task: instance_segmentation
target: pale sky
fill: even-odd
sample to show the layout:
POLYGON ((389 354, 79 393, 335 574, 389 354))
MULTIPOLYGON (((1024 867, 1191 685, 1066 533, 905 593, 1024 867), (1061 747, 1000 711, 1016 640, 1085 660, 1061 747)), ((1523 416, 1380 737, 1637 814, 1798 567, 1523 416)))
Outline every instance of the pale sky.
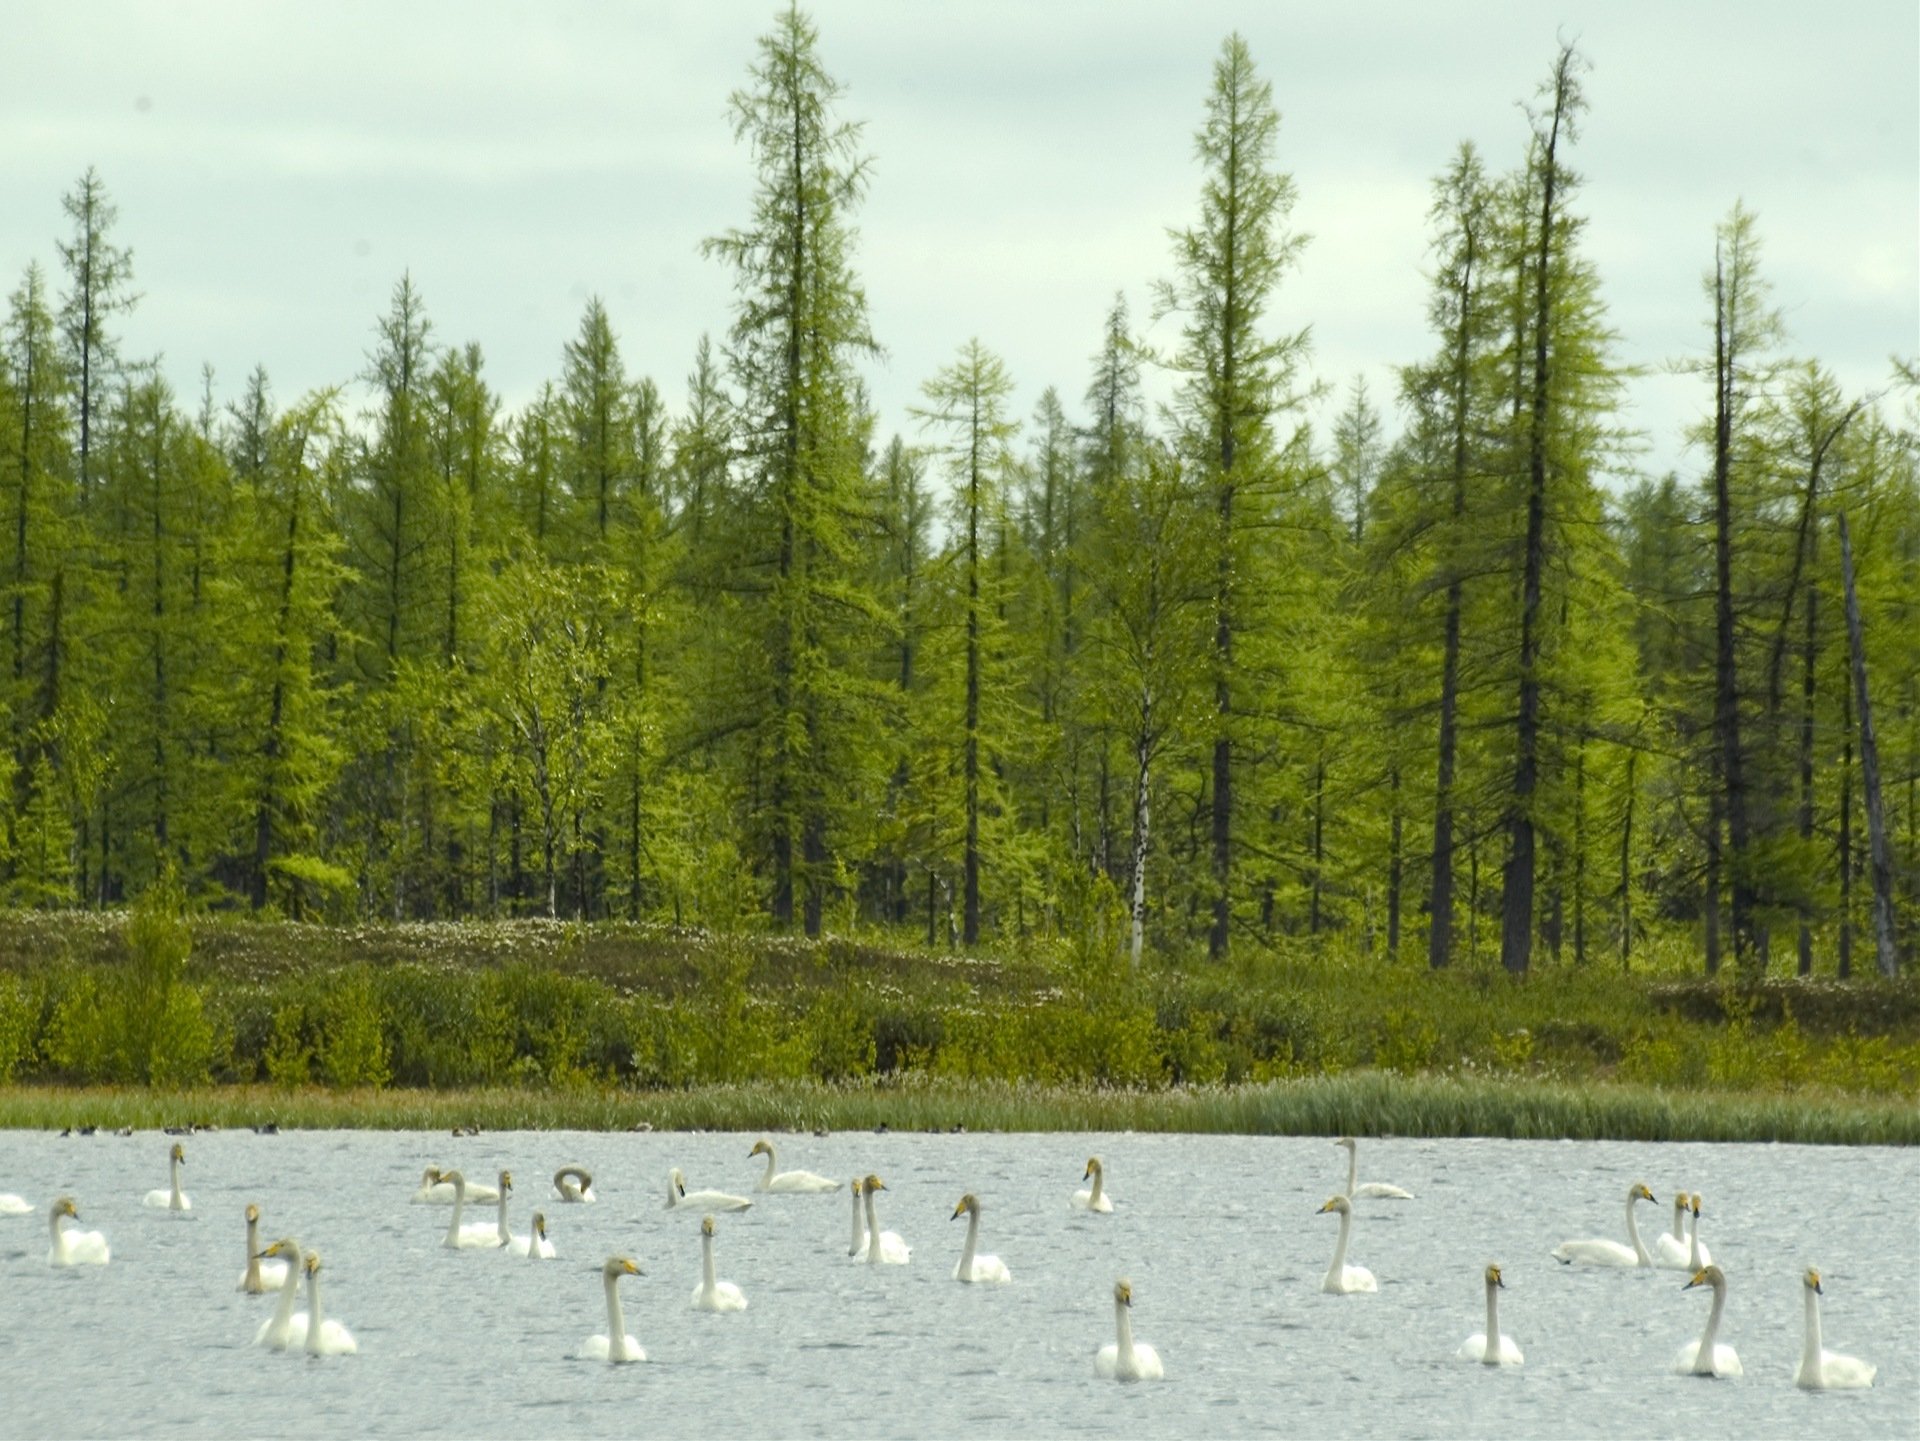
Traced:
MULTIPOLYGON (((1314 237, 1275 300, 1272 327, 1313 329, 1312 372, 1333 390, 1315 420, 1324 429, 1358 373, 1397 432, 1393 366, 1424 358, 1428 187, 1464 138, 1502 172, 1523 160, 1530 100, 1565 34, 1589 57, 1588 112, 1572 162, 1586 179, 1577 201, 1624 361, 1651 373, 1630 385, 1628 422, 1648 433, 1647 467, 1696 469, 1678 434, 1710 401, 1701 382, 1652 372, 1703 345, 1714 227, 1739 199, 1758 213, 1764 263, 1795 354, 1819 358, 1855 393, 1886 384, 1889 354, 1920 351, 1920 11, 1911 0, 1673 4, 1658 0, 1473 3, 931 3, 817 0, 821 54, 875 163, 856 256, 885 358, 867 369, 884 434, 917 435, 908 413, 923 383, 972 336, 1000 355, 1016 380, 1019 417, 1053 384, 1076 420, 1111 298, 1123 290, 1144 328, 1153 280, 1172 273, 1167 228, 1193 222, 1200 179, 1192 145, 1223 36, 1242 32, 1283 116, 1276 160, 1299 187, 1292 225, 1314 237)), ((166 372, 189 404, 207 362, 225 401, 262 362, 281 402, 358 376, 396 279, 410 269, 441 343, 480 342, 489 379, 511 409, 559 373, 588 296, 605 299, 631 374, 652 376, 677 411, 699 335, 722 339, 732 317, 732 274, 699 254, 700 240, 745 222, 754 175, 726 113, 777 7, 757 4, 412 3, 269 4, 254 0, 11 0, 0 45, 0 283, 9 293, 35 258, 63 289, 54 242, 67 234, 59 198, 90 163, 107 183, 144 300, 120 328, 127 357, 163 355, 166 372)))

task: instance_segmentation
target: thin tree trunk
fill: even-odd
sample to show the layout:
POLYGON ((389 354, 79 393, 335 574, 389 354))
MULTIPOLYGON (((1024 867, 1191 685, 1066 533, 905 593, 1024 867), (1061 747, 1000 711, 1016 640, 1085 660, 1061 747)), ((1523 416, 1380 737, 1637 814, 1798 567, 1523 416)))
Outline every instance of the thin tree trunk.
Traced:
POLYGON ((1899 973, 1893 910, 1892 856, 1885 823, 1877 747, 1871 711, 1861 615, 1858 602, 1848 526, 1844 514, 1839 517, 1844 594, 1855 695, 1859 718, 1861 770, 1867 817, 1876 961, 1881 976, 1891 977, 1899 973))
POLYGON ((1853 764, 1853 701, 1851 687, 1842 687, 1843 720, 1843 744, 1839 830, 1840 914, 1837 973, 1840 979, 1850 979, 1853 935, 1853 764))
POLYGON ((1627 792, 1620 848, 1620 953, 1623 971, 1630 970, 1633 928, 1631 870, 1631 848, 1636 794, 1635 777, 1638 750, 1628 752, 1626 783, 1627 792))
POLYGON ((1135 774, 1130 879, 1130 959, 1132 972, 1138 974, 1144 947, 1144 918, 1146 902, 1146 870, 1150 839, 1150 777, 1152 753, 1153 698, 1150 689, 1142 688, 1139 728, 1135 737, 1135 774))

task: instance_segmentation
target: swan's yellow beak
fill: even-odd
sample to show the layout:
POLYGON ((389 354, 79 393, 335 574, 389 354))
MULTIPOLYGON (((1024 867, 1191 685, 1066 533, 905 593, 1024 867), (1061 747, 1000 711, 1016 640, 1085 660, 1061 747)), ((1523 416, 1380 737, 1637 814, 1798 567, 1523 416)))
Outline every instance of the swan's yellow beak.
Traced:
POLYGON ((1818 1294, 1823 1294, 1820 1274, 1816 1268, 1809 1268, 1804 1277, 1804 1284, 1812 1289, 1818 1294))
POLYGON ((1707 1284, 1709 1279, 1706 1271, 1704 1268, 1694 1273, 1682 1289, 1689 1289, 1698 1285, 1707 1284))

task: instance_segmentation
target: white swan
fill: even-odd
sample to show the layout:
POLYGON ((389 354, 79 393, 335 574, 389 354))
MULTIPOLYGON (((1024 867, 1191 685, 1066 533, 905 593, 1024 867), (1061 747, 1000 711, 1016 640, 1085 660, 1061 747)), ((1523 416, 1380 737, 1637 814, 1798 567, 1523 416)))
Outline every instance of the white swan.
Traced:
POLYGON ((546 1222, 543 1212, 534 1211, 530 1220, 530 1233, 525 1237, 512 1237, 507 1244, 511 1254, 537 1260, 555 1259, 556 1251, 546 1232, 546 1222))
POLYGON ((764 1153, 767 1159, 765 1171, 755 1184, 756 1191, 772 1193, 815 1194, 839 1190, 841 1182, 803 1170, 776 1173, 776 1153, 772 1144, 764 1138, 757 1141, 749 1154, 749 1158, 764 1153))
POLYGON ((143 1204, 148 1207, 168 1209, 177 1212, 191 1211, 191 1202, 181 1189, 179 1170, 185 1161, 184 1146, 176 1141, 170 1149, 170 1187, 166 1189, 152 1189, 144 1195, 143 1204))
POLYGON ((1349 1136, 1338 1138, 1334 1144, 1345 1149, 1349 1157, 1348 1173, 1345 1194, 1351 1199, 1413 1199, 1413 1193, 1390 1183, 1371 1182, 1357 1185, 1357 1150, 1355 1138, 1349 1136))
POLYGON ((1743 1370, 1734 1348, 1716 1340, 1726 1301, 1726 1278, 1718 1265, 1711 1265, 1695 1273, 1682 1289, 1704 1285, 1711 1286, 1713 1297, 1708 1319, 1700 1338, 1681 1347, 1675 1357, 1673 1368, 1676 1373, 1716 1377, 1742 1375, 1743 1370))
POLYGON ((1469 1336, 1456 1352, 1457 1358, 1492 1365, 1518 1366, 1523 1364, 1523 1354, 1511 1337, 1499 1331, 1497 1308, 1497 1291, 1505 1287, 1498 1264, 1489 1264, 1484 1273, 1487 1314, 1485 1330, 1469 1336))
POLYGON ((281 1238, 260 1253, 262 1258, 287 1257, 291 1263, 282 1262, 285 1272, 274 1314, 257 1329, 254 1344, 281 1351, 304 1346, 308 1322, 308 1313, 294 1311, 298 1294, 303 1257, 297 1242, 291 1238, 281 1238))
POLYGON ((713 1215, 703 1217, 701 1228, 702 1250, 702 1281, 691 1293, 691 1309, 713 1312, 731 1312, 747 1309, 748 1302, 738 1285, 730 1281, 716 1280, 714 1253, 715 1226, 713 1215))
POLYGON ((462 1223, 467 1184, 462 1172, 455 1170, 445 1173, 445 1179, 455 1187, 454 1209, 442 1244, 449 1249, 489 1249, 507 1245, 512 1238, 507 1226, 506 1209, 511 1188, 511 1173, 506 1171, 500 1172, 500 1187, 497 1193, 499 1209, 496 1222, 462 1223))
POLYGON ((977 1253, 980 1207, 975 1195, 967 1193, 959 1199, 951 1219, 957 1219, 964 1213, 970 1217, 962 1253, 953 1273, 953 1279, 965 1283, 1007 1283, 1011 1280, 1009 1268, 995 1255, 977 1253))
POLYGON ((284 1260, 268 1259, 263 1266, 258 1239, 260 1212, 256 1204, 249 1203, 245 1209, 247 1263, 240 1278, 239 1289, 249 1294, 263 1294, 280 1286, 286 1279, 290 1268, 284 1260))
POLYGON ((910 1248, 898 1233, 881 1230, 876 1219, 874 1196, 877 1191, 888 1189, 877 1174, 868 1174, 862 1183, 861 1193, 864 1204, 868 1243, 862 1257, 871 1264, 907 1264, 910 1257, 910 1248))
POLYGON ((612 1256, 602 1266, 608 1326, 607 1333, 589 1336, 582 1344, 580 1357, 618 1363, 646 1361, 646 1354, 634 1337, 625 1333, 623 1312, 617 1291, 617 1279, 626 1274, 643 1274, 636 1263, 627 1256, 612 1256))
POLYGON ((715 1211, 743 1211, 753 1204, 749 1198, 711 1190, 687 1191, 682 1170, 676 1167, 671 1170, 667 1190, 666 1209, 685 1207, 715 1211))
POLYGON ((357 1354, 357 1343, 347 1328, 340 1322, 327 1319, 324 1314, 319 1279, 321 1261, 317 1252, 308 1251, 302 1260, 306 1278, 308 1317, 305 1339, 305 1351, 312 1356, 357 1354))
POLYGON ((861 1178, 855 1177, 851 1180, 852 1218, 850 1241, 848 1256, 858 1259, 863 1257, 867 1246, 867 1230, 862 1206, 863 1188, 861 1178))
MULTIPOLYGON (((452 1205, 456 1199, 456 1187, 447 1178, 451 1173, 440 1168, 431 1166, 423 1170, 421 1184, 410 1199, 412 1204, 429 1204, 452 1205)), ((477 1203, 498 1201, 497 1189, 482 1183, 471 1183, 466 1188, 465 1199, 477 1203)))
POLYGON ((50 1211, 51 1246, 48 1257, 49 1263, 56 1266, 105 1265, 110 1262, 110 1247, 101 1232, 61 1228, 63 1218, 79 1219, 77 1209, 71 1198, 63 1196, 56 1201, 50 1211))
POLYGON ((1113 1207, 1110 1197, 1106 1196, 1103 1189, 1104 1167, 1098 1156, 1089 1158, 1083 1173, 1083 1180, 1091 1178, 1091 1187, 1074 1192, 1070 1200, 1070 1207, 1096 1213, 1112 1213, 1113 1207))
POLYGON ((31 1212, 35 1207, 16 1193, 0 1192, 0 1215, 23 1215, 31 1212))
POLYGON ((555 1173, 552 1184, 556 1199, 566 1203, 593 1203, 596 1199, 592 1187, 592 1175, 585 1168, 571 1165, 563 1167, 555 1173))
POLYGON ((1693 1270, 1699 1268, 1688 1265, 1691 1253, 1687 1229, 1690 1195, 1686 1190, 1676 1190, 1673 1199, 1673 1215, 1670 1230, 1656 1237, 1651 1252, 1656 1266, 1661 1268, 1693 1270))
POLYGON ((1132 1297, 1130 1282, 1123 1278, 1116 1282, 1114 1289, 1116 1341, 1101 1347, 1096 1356, 1095 1371, 1098 1377, 1122 1381, 1159 1380, 1165 1378, 1162 1363, 1154 1348, 1146 1343, 1136 1343, 1132 1336, 1130 1312, 1132 1297))
POLYGON ((1651 1267, 1652 1260, 1638 1233, 1634 1210, 1635 1203, 1640 1200, 1658 1203, 1651 1192, 1643 1183, 1635 1183, 1626 1196, 1626 1224, 1631 1247, 1609 1239, 1570 1240, 1562 1243, 1552 1251, 1553 1257, 1564 1264, 1578 1263, 1622 1267, 1651 1267))
POLYGON ((1797 1386, 1806 1389, 1848 1389, 1870 1387, 1878 1367, 1850 1355, 1828 1351, 1823 1348, 1819 1298, 1824 1293, 1818 1268, 1809 1268, 1803 1276, 1805 1299, 1805 1343, 1795 1380, 1797 1386))
POLYGON ((1377 1281, 1367 1268, 1345 1264, 1351 1234, 1352 1218, 1351 1204, 1345 1195, 1336 1195, 1323 1204, 1318 1213, 1335 1212, 1340 1215, 1340 1229, 1334 1256, 1322 1284, 1322 1291, 1331 1294, 1353 1294, 1378 1292, 1377 1281))

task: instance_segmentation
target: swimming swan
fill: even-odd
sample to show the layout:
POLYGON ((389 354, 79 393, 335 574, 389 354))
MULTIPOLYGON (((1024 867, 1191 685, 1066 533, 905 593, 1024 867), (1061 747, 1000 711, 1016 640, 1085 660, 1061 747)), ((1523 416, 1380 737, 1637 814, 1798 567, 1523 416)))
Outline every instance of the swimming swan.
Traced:
POLYGON ((1669 1232, 1663 1233, 1655 1238, 1651 1254, 1657 1267, 1692 1271, 1699 1268, 1688 1265, 1691 1253, 1687 1230, 1690 1195, 1686 1190, 1675 1190, 1673 1201, 1673 1216, 1669 1232))
POLYGON ((239 1289, 249 1294, 259 1295, 278 1288, 286 1279, 290 1268, 284 1260, 271 1259, 263 1266, 258 1237, 260 1212, 256 1204, 249 1203, 245 1209, 247 1262, 239 1282, 239 1289))
POLYGON ((764 1138, 757 1141, 749 1154, 749 1158, 764 1153, 767 1158, 765 1171, 755 1184, 756 1191, 775 1193, 808 1194, 824 1193, 838 1190, 841 1182, 804 1170, 776 1173, 776 1153, 772 1144, 764 1138))
POLYGON ((1726 1278, 1718 1265, 1711 1265, 1695 1273, 1682 1289, 1703 1285, 1711 1286, 1713 1298, 1707 1322, 1700 1338, 1681 1347, 1674 1360, 1673 1368, 1676 1373, 1714 1377, 1743 1375, 1741 1364, 1733 1347, 1715 1341, 1726 1301, 1726 1278))
POLYGON ((1345 1195, 1336 1195, 1323 1204, 1318 1213, 1337 1212, 1340 1217, 1340 1229, 1335 1253, 1322 1285, 1323 1292, 1333 1294, 1377 1293, 1378 1285, 1372 1273, 1363 1267, 1346 1265, 1346 1257, 1351 1233, 1352 1217, 1351 1204, 1345 1195))
POLYGON ((101 1232, 61 1228, 63 1218, 80 1219, 73 1199, 63 1196, 56 1201, 50 1210, 51 1246, 48 1257, 49 1263, 56 1266, 93 1265, 107 1265, 110 1259, 110 1247, 101 1232))
POLYGON ((179 1171, 185 1160, 183 1145, 177 1142, 172 1145, 170 1152, 170 1188, 149 1190, 143 1198, 143 1204, 148 1207, 168 1209, 177 1212, 191 1211, 191 1202, 181 1189, 179 1171))
POLYGON ((1819 1299, 1823 1293, 1820 1274, 1816 1268, 1809 1268, 1803 1278, 1805 1297, 1805 1342, 1795 1384, 1803 1389, 1851 1389, 1871 1386, 1878 1367, 1852 1356, 1823 1349, 1819 1299))
POLYGON ((1634 1212, 1635 1203, 1643 1199, 1657 1204, 1655 1197, 1643 1183, 1635 1183, 1627 1194, 1626 1211, 1626 1226, 1632 1246, 1626 1246, 1609 1239, 1570 1240, 1562 1243, 1551 1252, 1555 1259, 1565 1264, 1579 1263, 1620 1267, 1650 1267, 1653 1263, 1638 1233, 1634 1212))
POLYGON ((1497 1292, 1505 1287, 1499 1266, 1491 1263, 1484 1272, 1487 1313, 1486 1330, 1469 1336, 1456 1352, 1457 1358, 1492 1365, 1518 1366, 1523 1364, 1523 1354, 1509 1335, 1500 1332, 1497 1311, 1497 1292))
POLYGON ((592 1175, 585 1168, 577 1166, 565 1166, 555 1173, 552 1184, 556 1198, 565 1203, 593 1203, 596 1199, 592 1189, 592 1175))
POLYGON ((34 1205, 15 1193, 0 1193, 0 1215, 22 1215, 30 1213, 34 1209, 34 1205))
POLYGON ((715 1211, 740 1211, 750 1208, 753 1203, 750 1199, 712 1190, 686 1191, 682 1170, 676 1167, 671 1170, 667 1190, 666 1209, 685 1207, 715 1211))
POLYGON ((453 1211, 443 1243, 448 1249, 490 1249, 506 1245, 512 1238, 507 1226, 506 1209, 511 1187, 511 1173, 506 1171, 500 1172, 500 1188, 497 1193, 499 1210, 496 1222, 462 1223, 467 1184, 462 1172, 455 1170, 443 1174, 456 1190, 453 1211))
POLYGON ((1113 1211, 1111 1199, 1104 1194, 1103 1187, 1104 1170, 1100 1157, 1090 1157, 1083 1173, 1083 1180, 1091 1178, 1091 1188, 1075 1191, 1070 1200, 1070 1207, 1096 1213, 1107 1214, 1113 1211))
POLYGON ((579 1356, 589 1359, 604 1360, 610 1363, 640 1362, 647 1360, 645 1351, 633 1337, 625 1333, 623 1314, 617 1290, 618 1277, 629 1274, 643 1274, 638 1265, 628 1256, 613 1256, 606 1261, 602 1268, 607 1314, 608 1332, 588 1337, 582 1344, 579 1356))
POLYGON ((960 1197, 951 1219, 958 1219, 963 1213, 969 1216, 968 1230, 962 1253, 953 1273, 953 1279, 965 1283, 991 1283, 1002 1284, 1010 1282, 1010 1271, 997 1256, 977 1253, 980 1207, 977 1199, 971 1192, 960 1197))
POLYGON ((299 1289, 303 1257, 297 1242, 291 1238, 282 1238, 259 1253, 262 1258, 287 1256, 291 1264, 281 1263, 285 1270, 275 1313, 257 1329, 254 1344, 281 1351, 304 1346, 309 1313, 294 1311, 299 1289))
POLYGON ((1349 1157, 1348 1171, 1345 1194, 1351 1199, 1413 1199, 1413 1193, 1390 1183, 1371 1182, 1357 1186, 1357 1151, 1355 1138, 1349 1136, 1338 1138, 1334 1144, 1345 1149, 1349 1157))
POLYGON ((864 1259, 871 1264, 907 1264, 910 1257, 910 1248, 898 1233, 881 1230, 876 1219, 874 1194, 888 1188, 877 1174, 868 1174, 862 1183, 861 1193, 864 1204, 868 1243, 864 1250, 864 1259))
MULTIPOLYGON (((451 1173, 430 1165, 423 1171, 421 1185, 410 1199, 412 1204, 453 1204, 456 1198, 456 1188, 447 1178, 451 1173)), ((498 1201, 498 1194, 495 1188, 480 1182, 467 1185, 465 1199, 477 1203, 498 1201)))
POLYGON ((747 1309, 748 1302, 740 1288, 733 1282, 716 1280, 714 1253, 715 1220, 711 1214, 703 1218, 701 1226, 702 1252, 702 1282, 691 1292, 692 1309, 714 1312, 731 1312, 747 1309))
POLYGON ((1124 1278, 1116 1282, 1114 1289, 1116 1341, 1101 1347, 1096 1356, 1095 1371, 1098 1377, 1122 1381, 1159 1380, 1164 1378, 1163 1366, 1155 1348, 1145 1343, 1136 1343, 1132 1336, 1130 1313, 1132 1294, 1130 1282, 1124 1278))
POLYGON ((864 1256, 867 1243, 867 1232, 862 1205, 862 1180, 854 1176, 850 1185, 852 1204, 852 1220, 848 1256, 858 1259, 864 1256))
POLYGON ((310 1356, 357 1354, 357 1343, 349 1331, 341 1322, 325 1319, 321 1296, 319 1277, 322 1262, 317 1252, 307 1251, 303 1260, 306 1281, 308 1316, 304 1348, 310 1356))
POLYGON ((550 1260, 556 1257, 555 1248, 547 1236, 545 1216, 541 1211, 535 1211, 531 1215, 529 1236, 523 1237, 512 1237, 508 1244, 510 1252, 515 1255, 537 1260, 550 1260))

